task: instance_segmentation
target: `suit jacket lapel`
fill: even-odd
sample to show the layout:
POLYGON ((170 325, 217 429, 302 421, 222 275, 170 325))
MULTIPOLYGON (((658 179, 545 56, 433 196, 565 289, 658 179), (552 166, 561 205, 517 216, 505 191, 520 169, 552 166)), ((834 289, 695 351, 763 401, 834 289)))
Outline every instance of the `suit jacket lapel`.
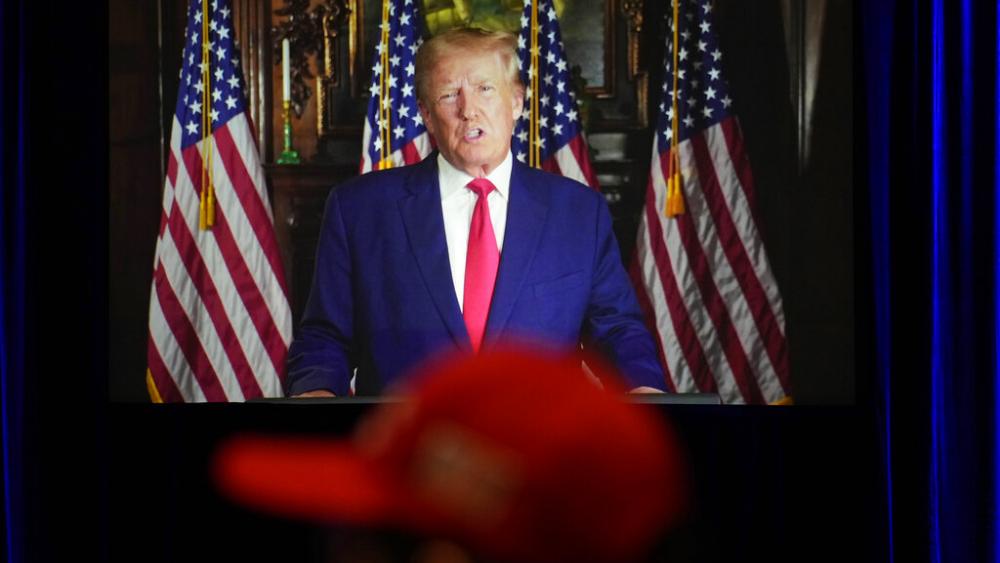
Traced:
POLYGON ((485 334, 485 342, 489 344, 495 342, 500 336, 508 321, 514 305, 536 255, 547 213, 548 204, 542 188, 531 183, 527 177, 525 165, 515 160, 512 172, 505 232, 498 274, 485 334))
POLYGON ((409 193, 399 201, 399 207, 411 249, 415 257, 422 277, 437 309, 455 342, 462 347, 472 347, 455 294, 443 223, 437 167, 436 153, 431 153, 408 177, 406 187, 409 193))

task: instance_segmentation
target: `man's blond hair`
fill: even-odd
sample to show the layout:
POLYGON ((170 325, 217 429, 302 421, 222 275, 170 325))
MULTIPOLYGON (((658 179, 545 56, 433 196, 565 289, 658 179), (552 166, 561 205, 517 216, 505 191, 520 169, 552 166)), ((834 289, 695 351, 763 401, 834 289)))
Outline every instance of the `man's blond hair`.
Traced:
POLYGON ((524 89, 520 80, 519 65, 516 49, 517 42, 515 36, 509 33, 500 31, 490 31, 479 28, 455 28, 437 35, 424 42, 416 53, 415 62, 416 87, 418 100, 427 104, 427 89, 431 74, 438 61, 447 57, 459 55, 464 51, 471 51, 479 53, 495 53, 500 59, 501 66, 505 71, 507 82, 512 89, 524 89))

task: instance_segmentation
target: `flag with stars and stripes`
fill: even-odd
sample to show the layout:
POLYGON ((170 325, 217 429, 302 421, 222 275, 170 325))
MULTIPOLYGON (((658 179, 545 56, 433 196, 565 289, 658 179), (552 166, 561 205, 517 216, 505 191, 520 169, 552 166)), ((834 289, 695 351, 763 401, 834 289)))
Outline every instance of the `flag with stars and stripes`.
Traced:
POLYGON ((551 0, 525 0, 518 43, 521 78, 525 87, 525 107, 515 127, 512 148, 514 155, 523 162, 576 180, 597 189, 598 184, 592 168, 575 97, 570 84, 570 75, 555 10, 551 0))
POLYGON ((172 124, 161 219, 156 247, 150 304, 147 385, 153 401, 237 401, 281 395, 287 349, 292 336, 291 315, 264 177, 247 107, 229 0, 193 0, 187 11, 187 26, 177 103, 172 124))
POLYGON ((418 109, 416 94, 414 59, 417 50, 422 42, 420 20, 416 0, 382 0, 382 22, 379 28, 380 39, 376 46, 370 90, 371 95, 363 132, 363 145, 360 173, 419 162, 432 151, 433 146, 418 109))
POLYGON ((722 58, 710 0, 680 0, 669 8, 665 73, 659 119, 653 144, 651 170, 631 274, 658 346, 670 389, 677 392, 717 392, 726 403, 791 403, 788 356, 782 300, 761 240, 751 169, 728 85, 722 74, 722 58))

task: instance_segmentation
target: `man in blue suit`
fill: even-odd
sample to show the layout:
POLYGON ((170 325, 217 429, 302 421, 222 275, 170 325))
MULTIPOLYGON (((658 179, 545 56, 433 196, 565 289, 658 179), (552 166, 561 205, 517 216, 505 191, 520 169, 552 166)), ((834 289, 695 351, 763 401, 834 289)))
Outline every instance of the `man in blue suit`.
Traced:
POLYGON ((416 87, 421 115, 439 150, 419 164, 362 175, 335 189, 328 198, 318 248, 314 280, 298 334, 289 351, 286 391, 291 396, 347 395, 356 369, 356 394, 372 395, 399 381, 421 363, 438 355, 479 349, 509 343, 525 343, 570 352, 579 350, 581 341, 603 352, 623 373, 631 390, 662 391, 665 381, 652 338, 643 323, 634 293, 622 265, 607 206, 600 194, 572 180, 527 167, 513 159, 510 148, 513 128, 524 104, 513 35, 464 29, 439 34, 422 45, 416 57, 416 87))

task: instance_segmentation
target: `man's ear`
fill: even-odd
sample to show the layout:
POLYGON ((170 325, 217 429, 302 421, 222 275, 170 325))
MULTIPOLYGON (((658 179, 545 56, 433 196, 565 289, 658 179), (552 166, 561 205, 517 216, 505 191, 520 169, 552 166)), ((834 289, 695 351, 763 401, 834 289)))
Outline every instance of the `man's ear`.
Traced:
POLYGON ((516 87, 513 93, 512 100, 512 112, 513 120, 516 122, 519 118, 524 106, 524 93, 525 91, 523 87, 516 87))
POLYGON ((418 99, 417 103, 419 112, 423 121, 424 126, 429 133, 433 136, 434 134, 433 128, 432 121, 429 117, 429 112, 423 101, 418 99))

